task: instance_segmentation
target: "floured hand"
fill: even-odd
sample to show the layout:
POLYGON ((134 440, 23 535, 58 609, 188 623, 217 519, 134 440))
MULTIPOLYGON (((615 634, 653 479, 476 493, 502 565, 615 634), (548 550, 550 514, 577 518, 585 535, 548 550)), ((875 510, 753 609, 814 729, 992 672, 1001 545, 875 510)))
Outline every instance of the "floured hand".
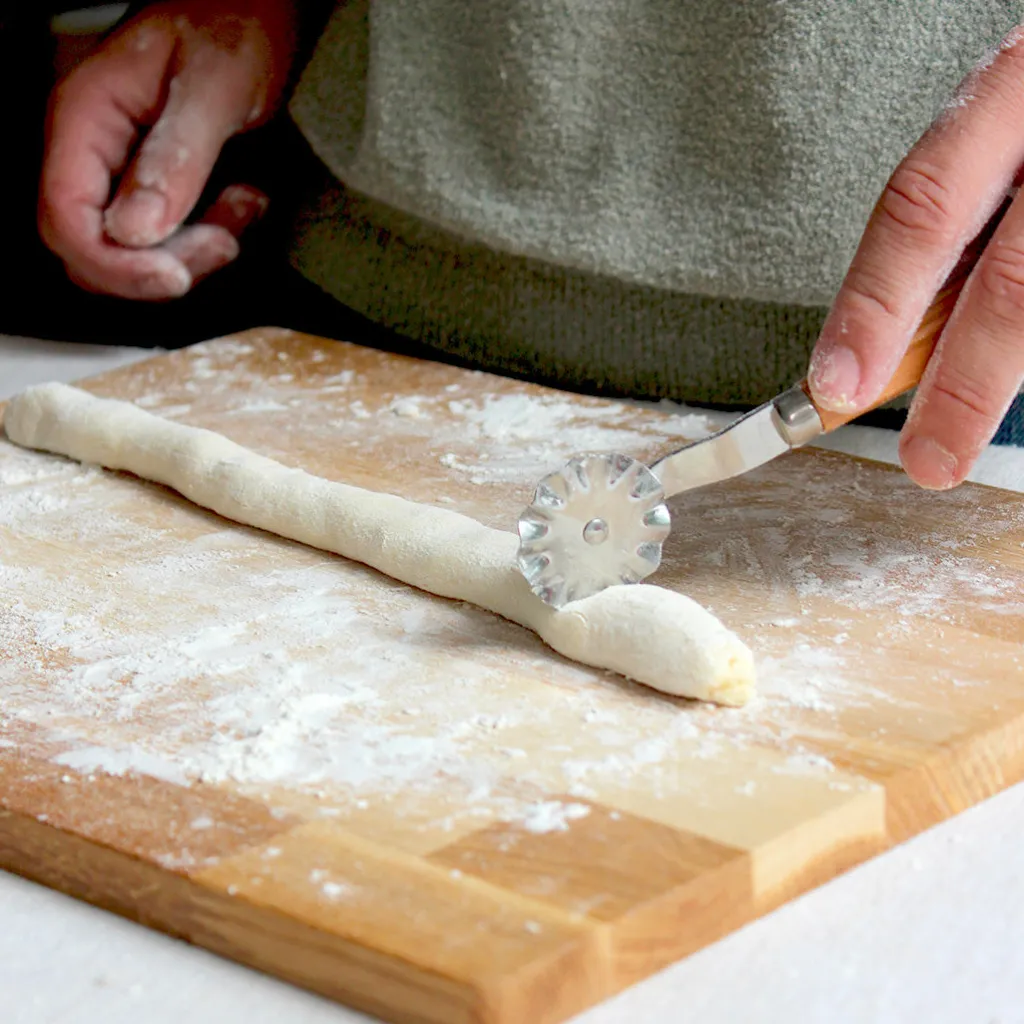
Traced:
MULTIPOLYGON (((967 246, 978 235, 1020 183, 1024 156, 1024 28, 1019 28, 966 79, 956 98, 896 169, 876 207, 816 347, 808 376, 818 404, 829 410, 855 414, 870 407, 894 373, 926 309, 967 246)), ((900 458, 910 477, 923 486, 944 490, 963 481, 997 429, 1024 378, 1024 196, 1016 194, 980 256, 924 374, 901 438, 900 458)))
POLYGON ((279 102, 295 48, 294 5, 287 0, 177 0, 151 6, 127 23, 57 86, 51 99, 39 205, 39 228, 44 241, 63 261, 71 279, 88 290, 134 299, 163 300, 185 295, 194 283, 232 261, 239 252, 238 236, 265 210, 267 196, 242 183, 226 188, 199 224, 182 226, 199 199, 224 143, 232 136, 264 122, 279 102))

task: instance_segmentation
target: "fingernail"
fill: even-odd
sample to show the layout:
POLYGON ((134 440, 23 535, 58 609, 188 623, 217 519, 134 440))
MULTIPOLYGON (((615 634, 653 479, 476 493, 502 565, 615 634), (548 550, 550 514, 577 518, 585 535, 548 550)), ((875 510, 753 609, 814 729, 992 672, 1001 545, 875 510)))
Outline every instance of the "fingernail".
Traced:
POLYGON ((856 408, 855 400, 861 381, 860 363, 853 350, 843 345, 816 350, 812 358, 808 379, 814 396, 818 403, 827 410, 838 412, 846 412, 856 408))
POLYGON ((162 241, 167 235, 165 224, 167 201, 163 194, 148 188, 140 188, 131 193, 127 198, 115 202, 108 211, 105 219, 108 232, 115 240, 132 247, 149 247, 162 241))
POLYGON ((192 277, 184 265, 150 274, 139 281, 138 288, 140 298, 157 299, 166 299, 179 298, 187 294, 192 285, 192 277))
POLYGON ((268 208, 269 198, 264 194, 244 185, 228 186, 221 194, 217 204, 224 204, 233 219, 233 224, 225 223, 222 225, 235 232, 240 233, 263 216, 268 208))
POLYGON ((900 446, 900 460, 903 467, 918 484, 928 489, 943 490, 953 487, 956 482, 958 464, 957 459, 949 450, 930 437, 921 435, 910 438, 900 446))

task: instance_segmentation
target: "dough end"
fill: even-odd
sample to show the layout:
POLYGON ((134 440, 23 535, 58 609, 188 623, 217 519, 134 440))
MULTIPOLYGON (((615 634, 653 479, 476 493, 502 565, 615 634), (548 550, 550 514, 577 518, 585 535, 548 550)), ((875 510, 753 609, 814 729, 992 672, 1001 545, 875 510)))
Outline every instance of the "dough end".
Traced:
POLYGON ((755 674, 752 665, 737 665, 735 671, 716 682, 709 688, 707 699, 717 704, 734 707, 740 707, 746 704, 754 697, 756 690, 755 674))

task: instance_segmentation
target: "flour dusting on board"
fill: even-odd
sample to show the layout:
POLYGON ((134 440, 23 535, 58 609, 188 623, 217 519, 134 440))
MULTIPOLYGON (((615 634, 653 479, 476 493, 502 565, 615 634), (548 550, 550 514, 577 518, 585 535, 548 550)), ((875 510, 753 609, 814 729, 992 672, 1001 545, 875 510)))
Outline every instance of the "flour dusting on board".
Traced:
MULTIPOLYGON (((665 565, 748 642, 758 657, 760 698, 740 711, 692 705, 566 662, 526 631, 475 608, 421 594, 360 566, 226 522, 155 486, 0 443, 0 728, 76 773, 145 774, 179 784, 200 779, 342 822, 386 812, 411 830, 450 832, 497 818, 535 834, 583 827, 590 805, 625 789, 645 795, 651 816, 704 815, 709 824, 756 799, 768 818, 812 782, 843 799, 867 786, 832 763, 852 721, 869 732, 880 709, 895 708, 909 721, 940 711, 943 692, 983 696, 987 679, 1021 672, 1017 648, 994 643, 983 664, 957 664, 945 636, 981 613, 993 638, 1009 615, 1024 613, 1020 570, 995 567, 978 554, 988 536, 1024 526, 1015 504, 979 508, 969 497, 947 496, 927 536, 918 528, 925 499, 892 473, 892 500, 858 521, 871 496, 871 466, 844 477, 865 491, 862 503, 837 500, 829 458, 802 464, 799 502, 783 469, 719 493, 695 492, 679 504, 665 565), (922 660, 930 665, 927 692, 918 685, 922 660)), ((168 392, 138 381, 151 411, 222 429, 244 421, 271 456, 300 444, 312 466, 323 447, 352 445, 354 461, 386 442, 415 460, 433 450, 432 477, 401 479, 436 501, 448 500, 477 516, 573 450, 640 447, 702 432, 690 415, 644 420, 631 408, 512 393, 473 393, 463 385, 372 397, 357 370, 339 368, 326 356, 301 369, 283 359, 270 380, 245 367, 259 346, 219 342, 196 350, 193 377, 168 392), (317 372, 317 389, 295 383, 317 372)), ((315 880, 326 899, 347 900, 350 894, 327 875, 315 880)))
MULTIPOLYGON (((596 403, 549 394, 482 394, 464 384, 448 385, 431 393, 394 395, 370 409, 361 374, 351 370, 321 375, 316 386, 292 373, 254 376, 238 358, 252 353, 252 346, 237 344, 227 353, 218 348, 193 347, 192 376, 183 389, 204 396, 216 394, 223 405, 226 419, 247 419, 280 412, 291 414, 282 425, 287 431, 296 421, 296 411, 318 399, 333 412, 326 420, 328 439, 338 444, 414 437, 429 438, 438 464, 473 484, 504 483, 531 484, 574 453, 597 451, 634 451, 644 441, 661 445, 706 437, 711 431, 710 418, 688 410, 664 416, 641 432, 637 428, 635 403, 596 403)), ((189 421, 190 406, 158 392, 147 394, 138 404, 165 417, 189 421)), ((671 403, 661 403, 662 412, 672 413, 671 403)))
POLYGON ((572 821, 585 817, 591 812, 588 805, 577 803, 565 803, 558 801, 541 801, 528 807, 522 817, 522 824, 526 830, 535 834, 541 834, 560 831, 567 831, 572 821))

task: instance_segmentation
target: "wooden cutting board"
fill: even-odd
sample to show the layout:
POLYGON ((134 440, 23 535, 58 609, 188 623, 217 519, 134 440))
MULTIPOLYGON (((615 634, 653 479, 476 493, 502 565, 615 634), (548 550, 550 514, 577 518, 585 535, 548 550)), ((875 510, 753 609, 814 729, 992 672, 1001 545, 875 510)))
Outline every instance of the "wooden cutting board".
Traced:
MULTIPOLYGON (((695 705, 562 660, 526 631, 479 610, 419 593, 351 562, 224 521, 157 485, 0 444, 0 865, 395 1022, 559 1022, 869 856, 991 795, 1024 775, 1024 508, 1018 496, 972 485, 946 495, 918 492, 897 470, 822 451, 799 452, 742 479, 675 501, 675 526, 658 581, 701 600, 749 642, 759 665, 761 698, 740 711, 695 705)), ((320 475, 443 505, 511 530, 536 478, 574 451, 616 448, 647 455, 702 428, 697 417, 594 400, 277 330, 258 330, 161 357, 85 382, 96 393, 134 400, 155 413, 217 430, 251 448, 320 475)))

